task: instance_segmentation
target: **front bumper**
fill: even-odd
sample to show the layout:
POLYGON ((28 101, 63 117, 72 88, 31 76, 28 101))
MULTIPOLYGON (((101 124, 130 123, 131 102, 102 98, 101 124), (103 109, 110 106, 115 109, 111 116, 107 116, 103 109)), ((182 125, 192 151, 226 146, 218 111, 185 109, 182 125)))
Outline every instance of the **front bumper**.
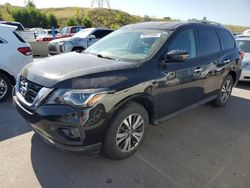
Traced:
POLYGON ((35 111, 31 111, 24 106, 20 102, 15 95, 15 92, 13 92, 13 101, 14 105, 17 110, 21 115, 28 123, 35 132, 44 140, 51 145, 53 145, 63 150, 74 151, 83 151, 89 153, 95 153, 100 151, 104 134, 105 134, 105 118, 106 114, 104 108, 102 108, 103 112, 102 116, 98 119, 94 119, 93 111, 100 107, 98 107, 83 109, 79 109, 73 108, 69 106, 63 105, 43 105, 38 107, 35 111))

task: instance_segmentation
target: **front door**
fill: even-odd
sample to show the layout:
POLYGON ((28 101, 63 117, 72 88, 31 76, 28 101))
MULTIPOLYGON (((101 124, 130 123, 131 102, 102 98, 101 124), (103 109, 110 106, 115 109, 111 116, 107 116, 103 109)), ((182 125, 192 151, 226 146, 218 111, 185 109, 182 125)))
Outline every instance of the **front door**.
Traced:
POLYGON ((200 59, 197 55, 197 42, 195 33, 193 29, 187 29, 178 33, 171 43, 166 52, 173 50, 184 50, 189 52, 189 57, 187 61, 181 62, 167 62, 164 67, 160 69, 161 79, 159 83, 160 105, 160 118, 193 104, 199 101, 202 97, 203 92, 203 88, 202 83, 199 76, 201 71, 200 63, 200 59))

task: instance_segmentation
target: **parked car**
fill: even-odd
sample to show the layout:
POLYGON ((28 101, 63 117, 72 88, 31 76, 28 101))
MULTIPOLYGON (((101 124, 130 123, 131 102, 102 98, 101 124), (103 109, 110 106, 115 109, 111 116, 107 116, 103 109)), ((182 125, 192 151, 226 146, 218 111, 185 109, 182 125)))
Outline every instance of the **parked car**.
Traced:
POLYGON ((33 58, 32 56, 32 52, 29 44, 28 44, 18 35, 16 31, 16 27, 3 25, 4 24, 0 24, 0 54, 1 58, 0 63, 0 102, 1 102, 8 98, 11 94, 12 88, 15 84, 17 75, 24 66, 31 62, 33 58))
POLYGON ((78 151, 94 151, 102 149, 105 155, 113 159, 123 159, 133 154, 142 144, 148 124, 157 125, 179 114, 205 103, 212 101, 216 107, 225 106, 229 100, 232 89, 240 78, 242 54, 232 34, 221 25, 199 22, 170 23, 164 22, 150 22, 125 26, 102 39, 88 48, 82 53, 68 53, 58 56, 54 56, 26 66, 22 71, 13 94, 15 106, 20 113, 30 124, 34 131, 49 143, 65 150, 78 151))
POLYGON ((25 29, 21 23, 17 22, 4 21, 0 21, 0 24, 3 24, 12 26, 16 26, 16 33, 18 33, 22 38, 28 42, 36 42, 36 37, 34 32, 33 31, 25 30, 25 29))
MULTIPOLYGON (((54 39, 52 33, 52 29, 45 29, 37 33, 36 41, 39 42, 48 42, 54 39)), ((59 29, 55 29, 54 31, 55 33, 55 37, 56 39, 56 35, 59 33, 59 29)))
POLYGON ((240 81, 250 81, 250 36, 248 37, 243 37, 243 38, 241 37, 236 39, 236 41, 237 41, 240 48, 244 53, 244 58, 242 62, 242 71, 240 79, 240 81))
POLYGON ((74 51, 81 52, 91 45, 112 32, 113 32, 113 30, 104 28, 87 28, 89 29, 84 29, 80 31, 72 37, 57 39, 50 42, 49 41, 48 50, 50 55, 54 55, 62 53, 74 51))
POLYGON ((56 38, 72 37, 73 35, 85 28, 85 26, 72 26, 68 27, 64 27, 57 35, 56 38))

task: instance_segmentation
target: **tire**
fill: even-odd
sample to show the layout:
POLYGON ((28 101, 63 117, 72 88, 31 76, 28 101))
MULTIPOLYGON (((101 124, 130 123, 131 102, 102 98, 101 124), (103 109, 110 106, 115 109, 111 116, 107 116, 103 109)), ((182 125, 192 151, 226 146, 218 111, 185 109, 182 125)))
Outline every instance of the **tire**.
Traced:
POLYGON ((8 76, 6 74, 2 73, 0 73, 0 102, 2 102, 9 98, 11 94, 12 89, 12 85, 10 80, 8 76))
POLYGON ((219 108, 225 106, 228 102, 231 96, 231 94, 233 87, 233 79, 231 75, 227 75, 222 84, 219 92, 217 98, 213 101, 212 102, 212 103, 214 106, 219 108))
POLYGON ((120 160, 128 157, 132 155, 142 144, 145 135, 145 131, 149 121, 147 112, 144 107, 139 104, 133 102, 129 102, 115 113, 112 119, 111 119, 109 127, 107 129, 106 135, 104 141, 103 148, 103 153, 109 158, 116 160, 120 160), (119 139, 118 136, 122 136, 119 139), (135 127, 133 128, 130 127, 135 127))

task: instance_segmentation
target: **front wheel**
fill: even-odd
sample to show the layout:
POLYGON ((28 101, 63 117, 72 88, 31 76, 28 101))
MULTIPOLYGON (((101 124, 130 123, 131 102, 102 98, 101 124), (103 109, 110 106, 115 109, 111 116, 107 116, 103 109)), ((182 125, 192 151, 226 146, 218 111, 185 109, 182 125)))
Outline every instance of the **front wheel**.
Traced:
POLYGON ((146 126, 148 125, 148 114, 144 107, 139 104, 131 102, 127 104, 115 113, 110 125, 107 130, 106 136, 104 141, 103 150, 104 154, 108 157, 112 159, 116 159, 117 160, 126 158, 133 154, 141 145, 143 141, 145 133, 146 126))
POLYGON ((12 85, 10 80, 8 76, 2 73, 0 73, 0 102, 4 101, 5 100, 9 97, 10 97, 12 88, 12 85))
POLYGON ((218 95, 216 99, 213 101, 213 105, 217 107, 222 107, 226 105, 230 98, 232 92, 233 86, 233 79, 231 75, 227 75, 223 82, 218 95))

